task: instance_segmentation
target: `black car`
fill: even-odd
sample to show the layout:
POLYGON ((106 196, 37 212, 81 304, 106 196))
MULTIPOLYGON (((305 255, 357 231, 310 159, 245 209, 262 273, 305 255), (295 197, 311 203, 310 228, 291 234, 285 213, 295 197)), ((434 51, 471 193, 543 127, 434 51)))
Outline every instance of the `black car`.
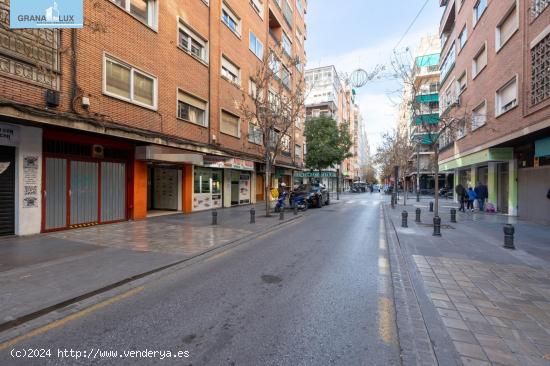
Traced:
POLYGON ((319 208, 325 205, 330 205, 330 196, 328 191, 324 185, 317 183, 311 184, 302 184, 292 191, 290 197, 290 202, 293 202, 294 197, 299 196, 303 196, 305 197, 309 207, 315 207, 319 208))

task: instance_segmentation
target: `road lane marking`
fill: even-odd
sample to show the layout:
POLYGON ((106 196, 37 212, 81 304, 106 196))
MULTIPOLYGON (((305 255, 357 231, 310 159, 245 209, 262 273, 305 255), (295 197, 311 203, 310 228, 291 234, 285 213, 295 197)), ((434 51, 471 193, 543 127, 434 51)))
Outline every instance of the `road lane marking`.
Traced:
POLYGON ((391 343, 395 342, 394 324, 395 324, 394 320, 393 303, 389 298, 385 297, 380 297, 378 301, 378 311, 379 327, 378 332, 380 340, 381 339, 386 343, 391 343))
POLYGON ((33 330, 27 333, 0 344, 0 350, 3 350, 16 344, 52 330, 62 326, 68 323, 83 317, 102 308, 120 301, 132 296, 144 290, 145 286, 140 286, 118 295, 80 311, 46 325, 33 330))

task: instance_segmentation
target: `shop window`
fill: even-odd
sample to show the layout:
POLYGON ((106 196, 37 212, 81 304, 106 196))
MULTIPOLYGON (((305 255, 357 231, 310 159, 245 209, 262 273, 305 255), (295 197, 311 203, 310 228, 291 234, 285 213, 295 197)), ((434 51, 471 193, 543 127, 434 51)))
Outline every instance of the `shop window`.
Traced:
POLYGON ((178 93, 178 118, 206 127, 208 125, 207 116, 207 102, 197 98, 183 91, 179 90, 178 93))
POLYGON ((222 111, 220 131, 223 133, 236 137, 240 138, 240 117, 236 116, 225 111, 222 111))

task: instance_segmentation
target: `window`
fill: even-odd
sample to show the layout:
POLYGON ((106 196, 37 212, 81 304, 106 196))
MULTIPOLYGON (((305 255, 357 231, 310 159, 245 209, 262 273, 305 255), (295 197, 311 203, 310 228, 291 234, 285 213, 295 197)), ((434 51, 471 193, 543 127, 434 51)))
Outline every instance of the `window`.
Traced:
POLYGON ((283 5, 283 15, 287 23, 291 28, 293 25, 293 8, 289 1, 290 0, 285 0, 285 2, 283 5))
POLYGON ((303 33, 299 30, 301 29, 296 28, 295 34, 299 44, 303 45, 304 40, 303 33))
POLYGON ((270 53, 269 66, 270 70, 273 72, 274 76, 278 78, 279 77, 280 67, 281 66, 280 61, 277 57, 273 52, 270 53))
POLYGON ((496 116, 498 116, 517 106, 517 78, 515 77, 496 92, 496 116))
POLYGON ((250 3, 253 8, 260 16, 263 19, 264 8, 263 3, 261 0, 250 0, 250 3))
POLYGON ((249 80, 249 94, 252 98, 256 98, 257 96, 257 85, 253 80, 249 80))
POLYGON ((514 4, 513 9, 509 12, 502 22, 498 25, 496 29, 496 35, 495 39, 496 43, 496 51, 500 50, 504 45, 512 36, 519 27, 519 22, 517 8, 514 4))
POLYGON ((302 129, 302 118, 298 117, 297 117, 295 121, 295 127, 299 129, 302 129))
POLYGON ((248 127, 248 141, 255 144, 261 145, 263 142, 263 136, 262 129, 258 126, 255 124, 251 122, 249 122, 248 127))
POLYGON ((291 155, 290 146, 290 136, 286 135, 284 135, 281 139, 281 154, 284 156, 289 156, 291 155))
POLYGON ((180 23, 179 28, 179 46, 183 49, 188 53, 201 60, 208 63, 208 51, 207 42, 201 37, 184 25, 180 23))
POLYGON ((550 34, 548 34, 531 49, 531 101, 532 105, 537 104, 549 98, 550 98, 550 73, 549 69, 550 55, 550 34))
POLYGON ((457 81, 457 95, 459 95, 466 89, 467 85, 467 76, 466 71, 464 71, 457 81))
POLYGON ((458 37, 459 41, 459 46, 461 50, 464 46, 467 40, 467 26, 465 25, 458 37))
POLYGON ((206 115, 207 117, 207 102, 197 98, 183 91, 179 90, 178 93, 178 118, 206 127, 208 125, 206 115))
POLYGON ((156 92, 157 82, 155 78, 144 73, 129 65, 125 64, 110 57, 106 56, 104 60, 104 85, 103 90, 105 94, 122 99, 137 104, 152 108, 156 108, 156 92))
POLYGON ((287 55, 291 56, 292 54, 292 44, 289 38, 284 31, 282 34, 282 42, 283 50, 287 55))
POLYGON ((459 139, 465 136, 467 131, 466 130, 466 124, 464 120, 461 120, 457 122, 456 137, 458 139, 459 139))
POLYGON ((224 3, 222 5, 222 21, 236 34, 240 36, 240 30, 241 22, 239 17, 224 3))
POLYGON ((550 6, 550 1, 548 0, 531 0, 531 19, 533 20, 537 18, 544 10, 549 4, 550 6))
POLYGON ((239 67, 238 67, 230 61, 224 56, 222 56, 222 66, 221 75, 229 81, 235 84, 240 85, 240 71, 239 67))
POLYGON ((472 112, 472 130, 476 129, 482 126, 486 123, 487 117, 487 105, 486 101, 483 101, 482 103, 475 108, 472 112))
POLYGON ((474 58, 472 62, 472 78, 475 78, 484 68, 487 64, 487 54, 486 45, 484 44, 480 50, 478 52, 474 58))
POLYGON ((260 41, 252 32, 249 32, 249 49, 261 60, 263 60, 263 56, 264 48, 263 44, 260 41))
POLYGON ((475 25, 483 14, 487 6, 487 0, 478 0, 473 9, 473 24, 475 25))
POLYGON ((298 158, 302 158, 302 148, 301 146, 296 144, 295 147, 295 157, 298 158))
POLYGON ((302 0, 296 0, 296 7, 300 15, 303 16, 304 12, 302 0))
POLYGON ((125 10, 139 20, 144 23, 151 27, 156 28, 157 24, 157 1, 153 0, 110 0, 125 10))
POLYGON ((449 46, 449 51, 445 59, 441 65, 440 74, 440 82, 442 83, 445 79, 454 66, 456 58, 456 53, 454 45, 449 46))
POLYGON ((225 111, 222 111, 220 130, 222 133, 230 135, 236 137, 240 137, 240 117, 236 116, 225 111))
POLYGON ((281 71, 281 80, 284 86, 288 88, 292 87, 291 86, 291 74, 288 68, 284 66, 282 66, 281 71))

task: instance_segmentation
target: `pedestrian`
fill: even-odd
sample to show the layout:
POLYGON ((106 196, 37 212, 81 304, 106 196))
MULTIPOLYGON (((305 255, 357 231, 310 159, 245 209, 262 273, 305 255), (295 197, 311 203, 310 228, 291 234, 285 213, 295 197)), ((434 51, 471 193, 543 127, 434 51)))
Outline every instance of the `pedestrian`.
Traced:
POLYGON ((457 195, 459 203, 460 203, 459 211, 465 212, 464 204, 465 200, 466 192, 465 194, 465 189, 460 183, 455 187, 455 191, 457 195))
POLYGON ((479 211, 482 212, 484 211, 484 207, 485 199, 487 199, 487 187, 483 185, 479 180, 474 190, 478 204, 479 211))
POLYGON ((473 213, 474 209, 474 205, 473 204, 477 197, 475 191, 471 188, 473 187, 469 187, 468 190, 467 195, 468 193, 467 209, 471 210, 473 213))

